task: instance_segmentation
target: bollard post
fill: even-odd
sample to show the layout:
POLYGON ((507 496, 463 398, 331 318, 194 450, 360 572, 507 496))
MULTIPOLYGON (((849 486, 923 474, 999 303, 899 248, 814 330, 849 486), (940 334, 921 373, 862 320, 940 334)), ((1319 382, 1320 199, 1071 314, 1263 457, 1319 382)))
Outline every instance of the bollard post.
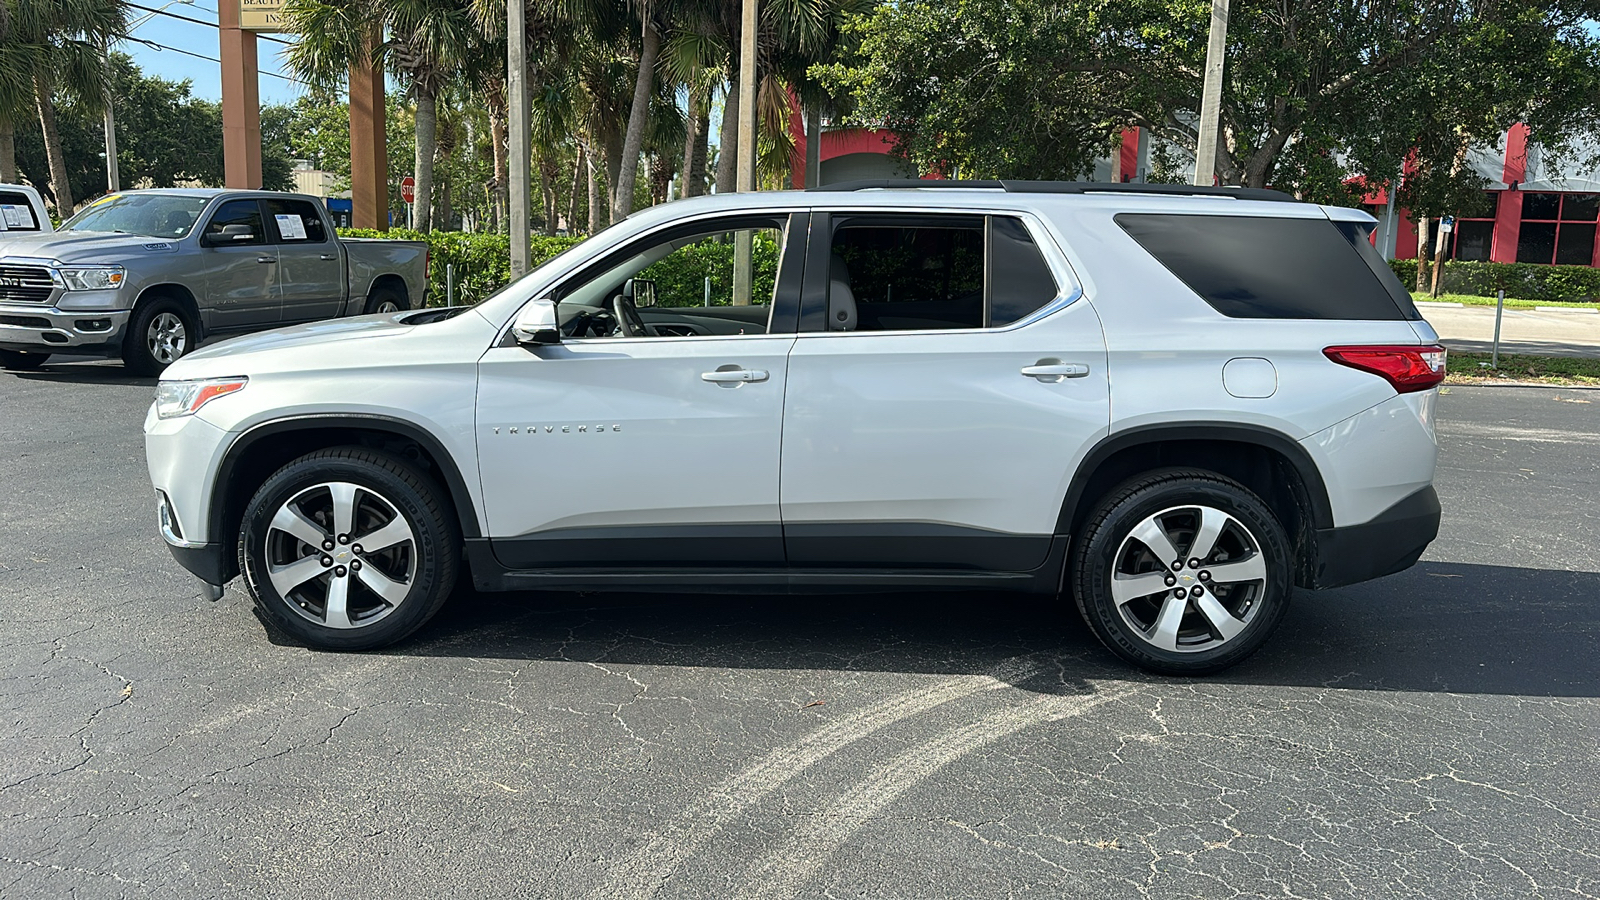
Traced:
POLYGON ((1491 368, 1498 368, 1498 355, 1501 332, 1501 325, 1503 314, 1505 294, 1505 290, 1502 288, 1497 291, 1497 304, 1491 364, 1491 368))
POLYGON ((454 306, 454 268, 453 263, 446 265, 447 287, 447 306, 454 306))
POLYGON ((706 276, 704 280, 704 306, 711 307, 711 302, 712 280, 710 276, 706 276))

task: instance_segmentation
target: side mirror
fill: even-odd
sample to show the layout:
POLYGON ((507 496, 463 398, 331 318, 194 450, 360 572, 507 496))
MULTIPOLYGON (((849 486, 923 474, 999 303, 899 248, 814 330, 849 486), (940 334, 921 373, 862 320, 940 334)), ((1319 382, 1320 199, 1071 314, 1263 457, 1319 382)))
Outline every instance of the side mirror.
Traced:
POLYGON ((222 235, 224 241, 248 241, 256 238, 250 225, 241 224, 232 224, 223 226, 222 235))
POLYGON ((527 304, 518 314, 513 324, 512 332, 517 343, 525 345, 547 345, 560 343, 561 339, 557 316, 556 303, 549 299, 538 299, 527 304))
POLYGON ((633 301, 635 308, 644 308, 653 307, 657 304, 656 282, 652 280, 635 278, 627 280, 623 287, 623 295, 633 301))

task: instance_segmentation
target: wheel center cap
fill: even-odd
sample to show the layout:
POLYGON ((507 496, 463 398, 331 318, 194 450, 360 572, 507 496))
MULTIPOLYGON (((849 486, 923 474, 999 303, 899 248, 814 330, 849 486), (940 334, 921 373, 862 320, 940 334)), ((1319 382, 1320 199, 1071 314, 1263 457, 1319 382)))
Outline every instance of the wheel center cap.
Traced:
POLYGON ((346 548, 339 548, 334 555, 336 560, 342 562, 348 560, 352 553, 346 548))
POLYGON ((1181 583, 1186 585, 1194 583, 1196 580, 1194 576, 1186 573, 1180 574, 1178 579, 1181 583))

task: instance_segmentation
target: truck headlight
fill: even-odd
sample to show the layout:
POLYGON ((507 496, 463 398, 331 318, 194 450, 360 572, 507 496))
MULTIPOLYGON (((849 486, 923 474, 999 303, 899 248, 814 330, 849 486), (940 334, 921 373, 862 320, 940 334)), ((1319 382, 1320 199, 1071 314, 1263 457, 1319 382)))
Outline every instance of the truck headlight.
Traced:
POLYGON ((121 266, 81 266, 79 267, 62 268, 58 270, 68 290, 77 290, 81 291, 114 289, 120 287, 125 278, 126 270, 121 266))
POLYGON ((159 419, 168 419, 192 415, 207 403, 216 398, 239 390, 246 386, 249 378, 239 376, 233 377, 183 381, 160 381, 156 390, 156 408, 159 419))

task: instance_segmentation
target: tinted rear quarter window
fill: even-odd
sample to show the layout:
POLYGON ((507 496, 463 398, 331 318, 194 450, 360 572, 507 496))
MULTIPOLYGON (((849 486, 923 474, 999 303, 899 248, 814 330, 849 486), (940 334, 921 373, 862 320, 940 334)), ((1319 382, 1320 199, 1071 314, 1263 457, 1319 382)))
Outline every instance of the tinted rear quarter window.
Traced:
POLYGON ((1420 318, 1394 274, 1365 240, 1364 229, 1353 223, 1334 223, 1326 219, 1170 214, 1121 213, 1114 219, 1134 240, 1217 311, 1232 318, 1387 320, 1420 318))

